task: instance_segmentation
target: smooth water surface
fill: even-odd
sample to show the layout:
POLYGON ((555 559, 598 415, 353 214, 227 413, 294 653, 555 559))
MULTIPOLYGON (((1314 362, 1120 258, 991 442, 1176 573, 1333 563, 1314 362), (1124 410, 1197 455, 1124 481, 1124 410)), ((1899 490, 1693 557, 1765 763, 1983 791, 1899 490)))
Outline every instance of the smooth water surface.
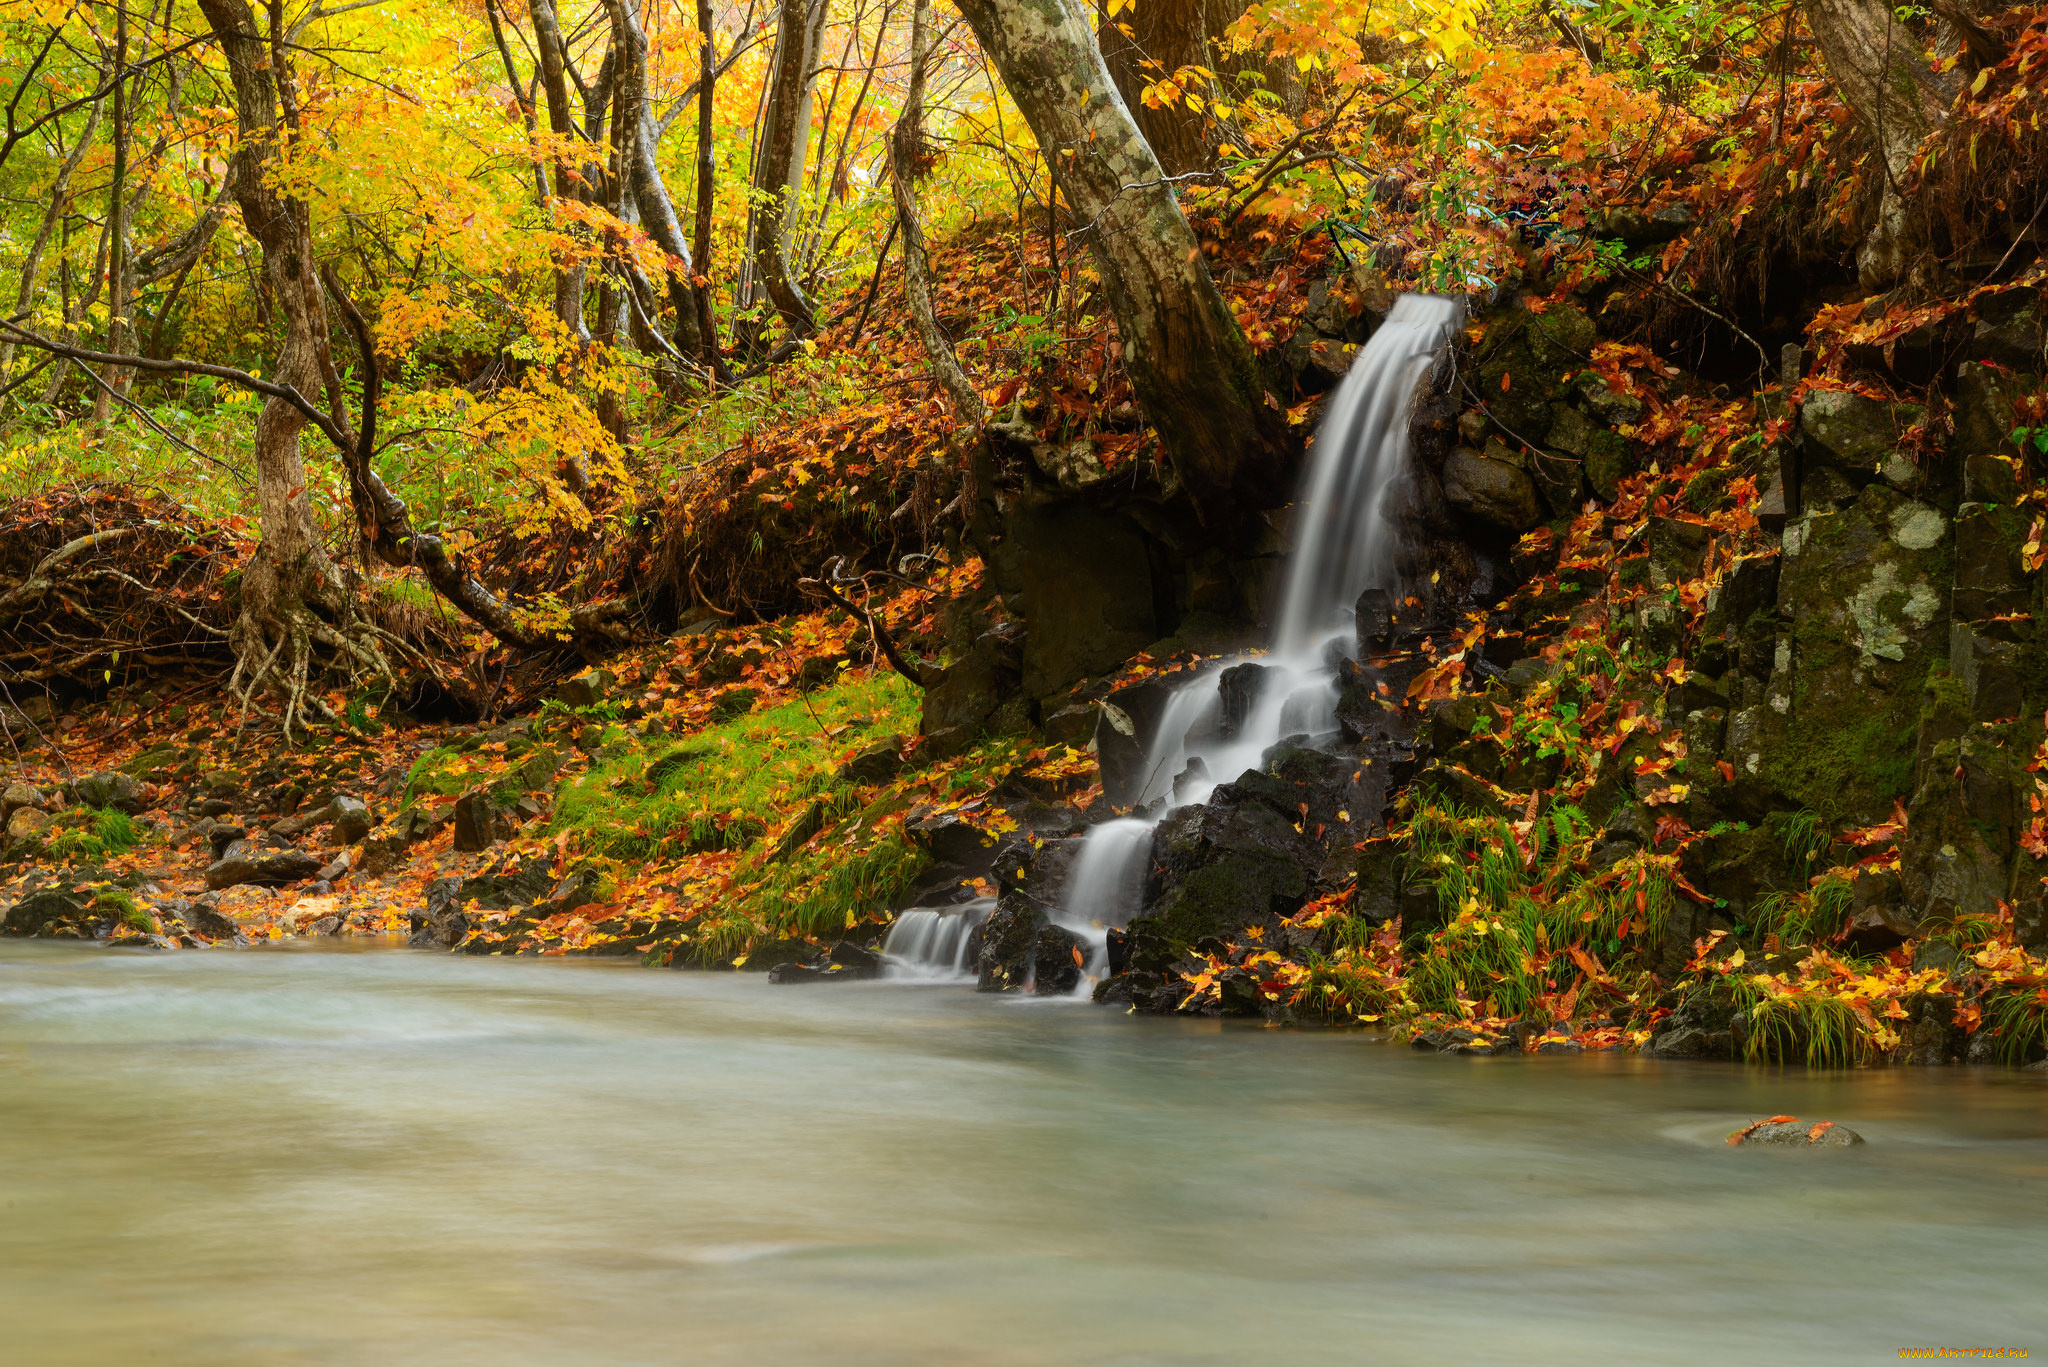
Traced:
POLYGON ((1358 1035, 1136 1018, 1078 1003, 989 998, 955 987, 884 983, 773 987, 759 977, 408 953, 280 950, 143 955, 13 941, 0 945, 0 1358, 11 1364, 203 1364, 1876 1363, 1903 1347, 2009 1345, 2048 1353, 2048 1089, 2042 1076, 1959 1069, 1824 1076, 1618 1058, 1469 1060, 1414 1054, 1358 1035), (1849 1154, 1729 1150, 1720 1137, 1744 1120, 1779 1113, 1844 1121, 1872 1140, 1849 1154))

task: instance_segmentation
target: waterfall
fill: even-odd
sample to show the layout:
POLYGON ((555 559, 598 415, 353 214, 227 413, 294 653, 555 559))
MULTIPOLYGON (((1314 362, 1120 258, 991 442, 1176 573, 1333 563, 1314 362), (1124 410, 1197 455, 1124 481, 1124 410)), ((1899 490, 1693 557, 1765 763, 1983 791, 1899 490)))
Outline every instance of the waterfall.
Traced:
POLYGON ((881 950, 886 978, 949 981, 971 977, 970 967, 966 962, 966 946, 972 930, 987 919, 994 907, 994 899, 980 899, 954 907, 937 909, 919 908, 902 912, 890 928, 881 950))
MULTIPOLYGON (((1194 674, 1169 697, 1148 747, 1139 805, 1156 814, 1106 822, 1089 833, 1067 880, 1060 923, 1072 929, 1122 927, 1141 907, 1153 827, 1166 810, 1206 801, 1217 786, 1259 765, 1265 752, 1287 735, 1307 735, 1312 743, 1334 740, 1337 693, 1333 644, 1346 656, 1356 655, 1354 608, 1368 588, 1396 589, 1395 539, 1385 517, 1389 495, 1409 466, 1407 427, 1414 391, 1463 315, 1463 301, 1442 296, 1403 295, 1356 358, 1319 425, 1297 502, 1296 544, 1282 594, 1271 653, 1219 661, 1194 674), (1249 663, 1259 668, 1232 690, 1231 670, 1249 663)), ((1107 969, 1099 949, 1083 988, 1107 969)))

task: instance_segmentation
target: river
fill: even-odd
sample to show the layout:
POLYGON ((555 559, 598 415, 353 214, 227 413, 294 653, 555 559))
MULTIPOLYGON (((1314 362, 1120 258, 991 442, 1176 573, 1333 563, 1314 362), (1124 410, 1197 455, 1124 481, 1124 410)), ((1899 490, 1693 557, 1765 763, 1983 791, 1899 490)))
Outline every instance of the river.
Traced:
POLYGON ((2048 1076, 1983 1070, 1808 1073, 1611 1057, 1467 1059, 1419 1055, 1358 1034, 1129 1017, 1077 1002, 983 997, 958 987, 885 983, 771 987, 759 977, 343 948, 144 954, 0 941, 0 1359, 19 1364, 621 1364, 1876 1363, 1905 1347, 2008 1345, 2047 1350, 2048 1076), (1732 1150, 1720 1138, 1743 1121, 1782 1112, 1852 1124, 1872 1142, 1848 1153, 1732 1150))

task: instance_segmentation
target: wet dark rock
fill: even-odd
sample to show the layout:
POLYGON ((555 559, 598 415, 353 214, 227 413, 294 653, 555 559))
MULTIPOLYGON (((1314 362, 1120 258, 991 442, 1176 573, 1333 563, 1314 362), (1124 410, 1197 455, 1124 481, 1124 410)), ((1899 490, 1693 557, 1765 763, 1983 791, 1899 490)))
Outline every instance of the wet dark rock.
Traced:
POLYGON ((1732 1058, 1737 1048, 1737 1015, 1732 1000, 1725 992, 1702 988, 1688 993, 1658 1025, 1644 1052, 1657 1057, 1676 1059, 1732 1058))
POLYGON ((1918 421, 1924 410, 1916 405, 1892 404, 1848 390, 1814 390, 1804 398, 1799 421, 1810 447, 1825 461, 1846 473, 1862 473, 1865 479, 1878 463, 1895 453, 1904 431, 1918 421))
POLYGON ((859 979, 872 979, 880 976, 882 964, 879 955, 850 940, 840 940, 833 945, 828 956, 829 964, 859 979))
POLYGON ((1241 967, 1233 967, 1224 971, 1217 979, 1217 1009, 1219 1014, 1226 1017, 1251 1017, 1264 1015, 1266 1004, 1259 978, 1255 974, 1241 967))
POLYGON ((1401 915, 1407 860, 1407 854, 1402 845, 1383 836, 1363 842, 1358 854, 1356 888, 1349 910, 1353 916, 1375 925, 1381 925, 1401 915))
POLYGON ((1419 1032, 1411 1041, 1411 1048, 1458 1055, 1493 1056, 1519 1052, 1519 1045, 1512 1036, 1505 1034, 1491 1036, 1460 1027, 1419 1032))
POLYGON ((1695 578, 1699 575, 1712 529, 1703 524, 1667 517, 1651 517, 1649 524, 1649 573, 1651 588, 1661 589, 1695 578))
POLYGON ((1224 738, 1235 737, 1256 706, 1267 682, 1269 667, 1253 662, 1228 667, 1218 678, 1217 689, 1222 711, 1221 727, 1224 738))
POLYGON ((1391 596, 1386 589, 1372 588, 1361 593, 1354 606, 1354 619, 1358 640, 1366 651, 1386 648, 1391 642, 1395 626, 1395 611, 1391 596))
POLYGON ((1081 679, 1109 672, 1140 650, 1170 633, 1176 623, 1162 619, 1162 604, 1172 603, 1171 588, 1155 584, 1155 549, 1133 519, 1093 502, 1078 500, 1044 501, 1029 498, 1010 501, 1005 532, 994 552, 991 568, 1006 603, 1019 610, 1026 630, 1021 653, 1021 688, 1029 699, 1050 699, 1081 679))
POLYGON ((1031 977, 1041 916, 1031 902, 1021 893, 1005 893, 987 920, 972 933, 968 946, 981 991, 1021 991, 1031 977))
POLYGON ((911 836, 930 856, 935 866, 952 876, 963 878, 978 877, 987 872, 993 863, 998 842, 994 836, 951 813, 924 816, 908 823, 905 828, 911 836))
POLYGON ((842 767, 839 777, 841 782, 866 786, 887 783, 903 771, 904 763, 901 754, 904 738, 893 734, 883 738, 855 755, 842 767))
POLYGON ((1093 734, 1098 722, 1098 709, 1094 704, 1061 707, 1046 717, 1041 729, 1049 741, 1078 745, 1084 744, 1093 734))
POLYGON ((1077 937, 1063 927, 1047 924, 1039 927, 1032 943, 1032 991, 1038 995, 1066 995, 1072 992, 1082 977, 1086 954, 1077 937))
POLYGON ((1867 955, 1883 953, 1905 942, 1918 932, 1918 922, 1894 904, 1867 908, 1854 914, 1847 927, 1846 942, 1855 953, 1867 955))
POLYGON ((353 845, 362 841, 373 828, 373 818, 366 804, 356 798, 337 795, 329 805, 328 812, 337 839, 344 845, 353 845))
POLYGON ((1518 534, 1542 522, 1543 507, 1535 484, 1526 472, 1503 460, 1493 459, 1461 446, 1450 453, 1442 473, 1443 495, 1450 506, 1479 520, 1518 534))
POLYGON ((13 904, 0 922, 0 931, 8 935, 25 937, 41 935, 52 922, 82 918, 87 912, 87 898, 67 888, 48 888, 28 893, 13 904))
POLYGON ((1174 689, 1162 679, 1152 679, 1111 693, 1100 705, 1094 737, 1105 797, 1112 806, 1125 807, 1134 804, 1148 779, 1147 748, 1157 732, 1159 722, 1174 689))
POLYGON ((1729 1143, 1739 1146, 1814 1147, 1827 1148, 1857 1146, 1866 1142, 1858 1133, 1845 1126, 1831 1122, 1812 1122, 1801 1120, 1785 1120, 1759 1123, 1730 1135, 1729 1143))
POLYGON ((317 856, 299 849, 269 847, 241 838, 229 844, 218 859, 208 868, 205 875, 207 886, 215 890, 246 884, 277 886, 300 882, 316 876, 323 864, 317 856))
POLYGON ((1211 776, 1206 763, 1200 756, 1190 756, 1180 774, 1176 775, 1172 787, 1175 803, 1185 803, 1188 791, 1209 781, 1211 776))
POLYGON ((208 819, 203 821, 194 829, 205 836, 210 845, 213 860, 217 861, 224 857, 229 846, 248 835, 248 827, 235 823, 224 823, 216 824, 208 819))
POLYGON ((240 933, 237 923, 214 907, 203 901, 188 904, 178 914, 191 930, 214 940, 232 940, 240 933))
POLYGON ((604 669, 590 669, 561 682, 556 691, 556 698, 571 708, 586 708, 594 706, 605 699, 612 691, 613 677, 604 669))
POLYGON ((454 948, 467 937, 473 925, 465 909, 472 907, 492 911, 509 911, 539 902, 556 884, 548 860, 531 859, 499 866, 468 878, 444 877, 427 885, 423 910, 410 914, 411 932, 409 943, 416 948, 454 948))

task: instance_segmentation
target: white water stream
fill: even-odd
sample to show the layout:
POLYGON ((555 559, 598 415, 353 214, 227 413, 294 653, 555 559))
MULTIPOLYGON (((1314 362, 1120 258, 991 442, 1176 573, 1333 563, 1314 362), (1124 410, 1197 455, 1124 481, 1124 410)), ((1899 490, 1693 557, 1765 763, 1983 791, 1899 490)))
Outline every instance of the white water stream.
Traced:
MULTIPOLYGON (((1287 735, 1326 743, 1336 735, 1335 654, 1357 658, 1354 606, 1368 588, 1396 588, 1395 537, 1386 517, 1389 495, 1409 467, 1408 419, 1417 385, 1463 315, 1462 300, 1413 293, 1400 298, 1356 358, 1319 426, 1297 503, 1296 535, 1270 652, 1218 660, 1192 676, 1170 697, 1147 747, 1145 780, 1136 805, 1148 814, 1104 822, 1088 834, 1050 919, 1078 936, 1091 956, 1075 995, 1087 996, 1107 970, 1107 931, 1125 925, 1142 905, 1155 825, 1170 809, 1206 801, 1218 786, 1261 764, 1265 752, 1287 735), (1254 660, 1265 669, 1245 716, 1229 718, 1218 684, 1226 669, 1254 660)), ((884 950, 897 976, 960 977, 968 968, 961 956, 972 924, 958 912, 907 911, 890 934, 884 950)))
MULTIPOLYGON (((1461 300, 1414 294, 1401 297, 1357 357, 1320 423, 1297 504, 1296 533, 1271 653, 1255 657, 1265 671, 1247 713, 1232 727, 1218 683, 1225 671, 1254 657, 1230 657, 1206 667, 1180 686, 1168 701, 1147 747, 1146 778, 1137 802, 1153 814, 1109 822, 1092 830, 1069 878, 1064 900, 1069 920, 1090 927, 1096 943, 1129 921, 1142 904, 1153 827, 1170 809, 1206 801, 1217 787, 1260 765, 1267 750, 1292 734, 1323 743, 1335 735, 1335 655, 1358 657, 1354 607, 1366 589, 1396 589, 1396 537, 1386 517, 1389 496, 1409 467, 1408 421, 1416 387, 1464 313, 1461 300)), ((1107 966, 1099 954, 1078 991, 1087 994, 1107 966)))

